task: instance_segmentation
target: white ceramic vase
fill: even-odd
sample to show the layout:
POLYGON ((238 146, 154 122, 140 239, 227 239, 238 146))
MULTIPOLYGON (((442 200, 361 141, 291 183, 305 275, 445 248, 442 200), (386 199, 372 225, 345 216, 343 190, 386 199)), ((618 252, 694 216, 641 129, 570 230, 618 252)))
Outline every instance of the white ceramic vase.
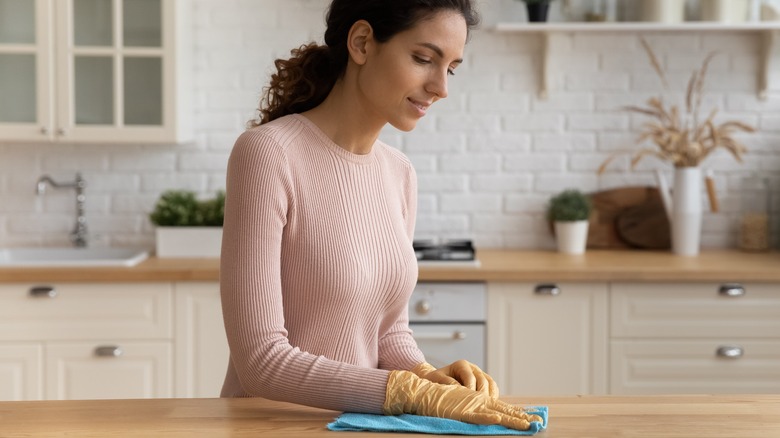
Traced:
POLYGON ((671 219, 672 243, 672 252, 679 255, 692 256, 698 255, 700 250, 701 227, 702 223, 702 173, 700 167, 677 167, 674 172, 671 219))
POLYGON ((559 252, 567 254, 583 254, 586 248, 589 220, 582 220, 580 221, 555 221, 554 223, 557 247, 559 252))

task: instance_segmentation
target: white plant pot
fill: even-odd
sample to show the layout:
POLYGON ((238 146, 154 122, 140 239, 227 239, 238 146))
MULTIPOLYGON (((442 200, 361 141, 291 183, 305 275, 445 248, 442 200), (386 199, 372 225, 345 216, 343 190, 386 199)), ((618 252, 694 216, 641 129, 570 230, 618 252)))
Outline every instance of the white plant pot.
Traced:
POLYGON ((580 221, 555 221, 554 224, 558 251, 567 254, 583 254, 586 248, 589 220, 582 220, 580 221))
POLYGON ((219 258, 221 253, 222 227, 156 227, 156 256, 162 258, 219 258))
POLYGON ((669 24, 683 22, 685 17, 685 0, 641 0, 641 20, 649 22, 657 22, 669 24))

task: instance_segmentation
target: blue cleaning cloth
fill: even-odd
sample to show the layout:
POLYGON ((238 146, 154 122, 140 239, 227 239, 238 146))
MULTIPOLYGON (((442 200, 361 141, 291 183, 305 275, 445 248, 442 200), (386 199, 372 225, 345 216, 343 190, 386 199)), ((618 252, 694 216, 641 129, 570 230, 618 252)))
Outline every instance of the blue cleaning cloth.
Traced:
POLYGON ((405 414, 394 416, 354 413, 344 413, 327 425, 328 429, 334 431, 362 431, 385 432, 404 432, 438 434, 471 435, 533 435, 547 427, 548 413, 547 406, 526 407, 528 413, 539 415, 544 420, 540 422, 531 422, 529 430, 524 431, 516 430, 497 425, 477 425, 450 419, 405 414))

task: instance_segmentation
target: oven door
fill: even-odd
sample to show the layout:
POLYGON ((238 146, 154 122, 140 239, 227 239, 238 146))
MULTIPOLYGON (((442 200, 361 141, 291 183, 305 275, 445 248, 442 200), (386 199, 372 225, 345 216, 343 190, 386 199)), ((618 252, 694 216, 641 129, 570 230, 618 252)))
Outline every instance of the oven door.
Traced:
POLYGON ((460 359, 464 359, 475 364, 485 371, 484 323, 454 323, 450 324, 440 323, 410 323, 409 326, 413 332, 414 338, 429 363, 438 368, 448 365, 460 359))

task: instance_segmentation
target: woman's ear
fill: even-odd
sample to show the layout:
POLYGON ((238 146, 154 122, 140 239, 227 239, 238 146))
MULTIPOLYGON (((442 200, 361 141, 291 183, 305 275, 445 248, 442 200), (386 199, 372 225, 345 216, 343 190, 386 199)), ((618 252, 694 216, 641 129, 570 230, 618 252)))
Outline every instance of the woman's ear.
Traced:
POLYGON ((347 47, 351 58, 357 65, 363 65, 366 61, 369 50, 373 40, 373 30, 370 24, 364 20, 357 20, 352 26, 348 34, 347 43, 347 47))

